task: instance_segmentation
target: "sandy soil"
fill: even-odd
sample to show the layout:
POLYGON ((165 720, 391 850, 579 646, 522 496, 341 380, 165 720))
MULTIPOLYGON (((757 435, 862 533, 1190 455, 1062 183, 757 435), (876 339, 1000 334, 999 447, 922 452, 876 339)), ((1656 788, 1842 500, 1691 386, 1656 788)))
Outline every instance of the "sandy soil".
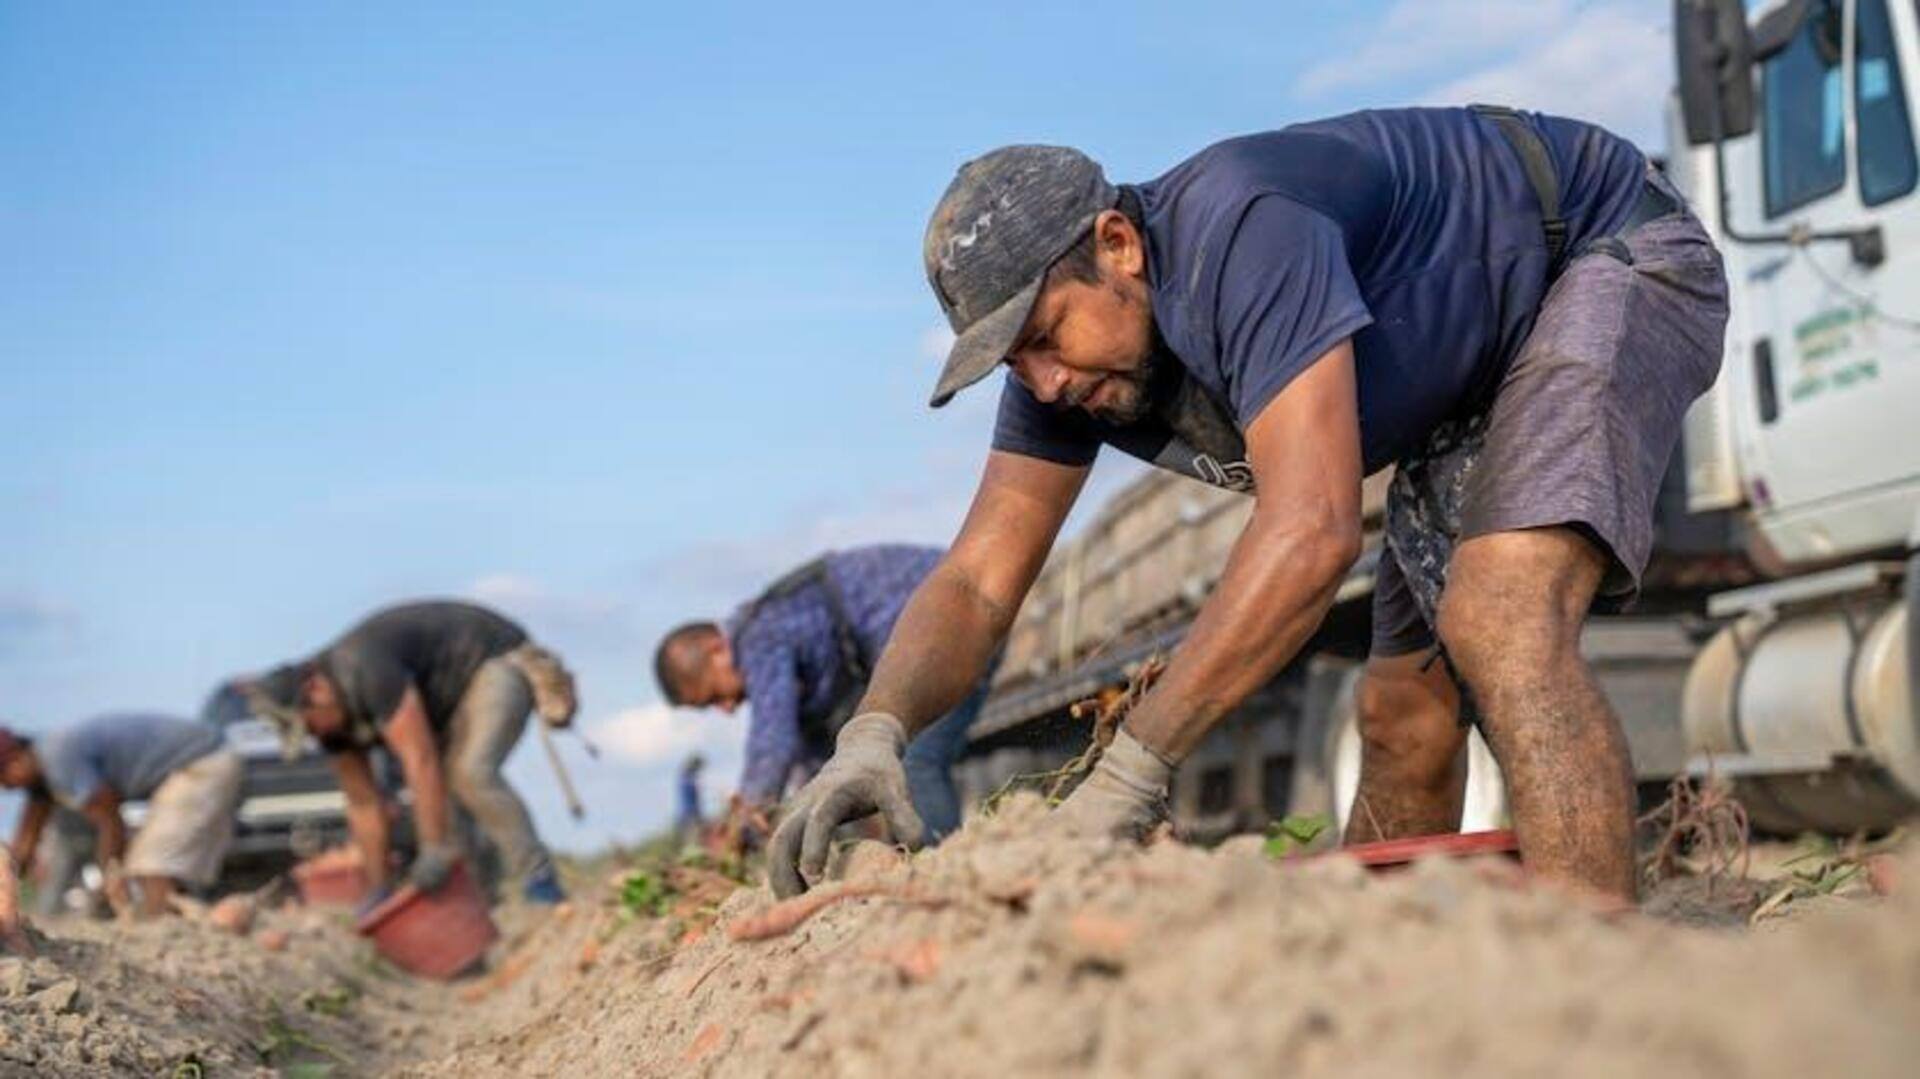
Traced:
MULTIPOLYGON (((331 1064, 335 1075, 953 1075, 1486 1074, 1907 1075, 1920 1052, 1920 888, 1896 888, 1891 898, 1803 898, 1749 930, 1745 918, 1775 887, 1690 881, 1665 889, 1652 906, 1690 924, 1645 915, 1605 918, 1518 885, 1500 865, 1433 863, 1375 877, 1340 859, 1277 865, 1246 840, 1210 852, 1183 846, 1058 848, 1028 838, 1035 805, 1019 801, 940 848, 907 861, 871 843, 842 856, 840 898, 783 934, 736 940, 770 928, 765 890, 740 889, 704 915, 702 902, 682 901, 677 918, 624 916, 609 889, 554 917, 507 916, 509 931, 489 974, 452 987, 422 985, 384 971, 335 917, 296 909, 266 915, 265 927, 291 933, 284 952, 202 926, 60 927, 38 961, 0 960, 0 1074, 161 1074, 192 1058, 217 1075, 331 1064)), ((1910 850, 1893 867, 1902 881, 1920 881, 1920 857, 1910 850)))

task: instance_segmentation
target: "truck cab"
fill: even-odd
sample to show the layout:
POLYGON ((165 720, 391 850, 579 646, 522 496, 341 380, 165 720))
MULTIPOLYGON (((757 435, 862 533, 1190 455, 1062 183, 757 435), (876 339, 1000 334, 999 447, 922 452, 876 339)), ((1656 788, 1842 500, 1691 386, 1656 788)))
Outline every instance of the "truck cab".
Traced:
MULTIPOLYGON (((1676 90, 1670 107, 1667 168, 1726 256, 1732 313, 1720 380, 1688 413, 1683 443, 1660 494, 1653 555, 1636 611, 1590 619, 1581 648, 1622 722, 1643 796, 1658 797, 1670 778, 1688 773, 1731 778, 1756 824, 1777 831, 1882 829, 1920 810, 1920 646, 1906 630, 1920 599, 1920 236, 1914 85, 1920 78, 1920 3, 1915 0, 1782 0, 1751 14, 1740 0, 1675 0, 1676 90)), ((1150 656, 1177 648, 1251 510, 1247 499, 1165 474, 1148 474, 1115 495, 1075 538, 1057 547, 1013 625, 1002 667, 960 776, 974 799, 1055 767, 1085 746, 1087 727, 1069 707, 1077 699, 1115 692, 1150 656)), ((1219 836, 1291 811, 1346 815, 1359 770, 1351 685, 1365 651, 1382 488, 1377 476, 1363 493, 1369 524, 1368 550, 1342 587, 1329 617, 1298 657, 1212 733, 1175 775, 1175 817, 1191 836, 1219 836)), ((1469 766, 1470 827, 1500 820, 1503 787, 1489 754, 1477 748, 1469 766)))
POLYGON ((1772 580, 1710 598, 1707 613, 1725 627, 1702 647, 1684 690, 1683 726, 1694 769, 1730 773, 1755 823, 1777 830, 1851 831, 1886 827, 1920 808, 1919 644, 1909 630, 1920 596, 1915 548, 1920 541, 1920 167, 1913 85, 1920 72, 1920 8, 1911 0, 1782 0, 1764 7, 1751 22, 1738 0, 1677 0, 1674 8, 1678 91, 1668 115, 1673 173, 1714 233, 1727 263, 1733 314, 1720 381, 1689 415, 1685 441, 1689 509, 1738 513, 1756 560, 1772 580))
MULTIPOLYGON (((1920 343, 1920 156, 1917 152, 1912 80, 1920 77, 1920 10, 1912 0, 1787 0, 1765 9, 1750 30, 1752 104, 1744 134, 1688 148, 1684 103, 1672 115, 1673 172, 1713 227, 1726 258, 1734 312, 1721 382, 1696 408, 1687 439, 1691 509, 1743 508, 1781 570, 1909 548, 1920 508, 1920 343)), ((1690 4, 1682 1, 1677 25, 1683 35, 1690 4)))

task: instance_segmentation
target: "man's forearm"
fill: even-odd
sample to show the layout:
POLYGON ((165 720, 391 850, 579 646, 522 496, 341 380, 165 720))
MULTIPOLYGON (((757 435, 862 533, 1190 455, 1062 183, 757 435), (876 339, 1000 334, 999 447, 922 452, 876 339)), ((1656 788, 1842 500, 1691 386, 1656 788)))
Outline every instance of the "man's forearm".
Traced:
POLYGON ((95 818, 97 846, 95 862, 103 868, 117 863, 122 859, 126 846, 126 829, 116 807, 110 814, 95 818))
POLYGON ((21 816, 11 848, 12 859, 23 875, 31 875, 33 862, 46 824, 51 814, 51 805, 39 798, 34 798, 29 801, 21 816))
POLYGON ((1358 532, 1335 526, 1292 527, 1263 525, 1258 512, 1233 549, 1221 579, 1159 681, 1125 722, 1134 738, 1172 760, 1182 760, 1229 710, 1252 693, 1294 656, 1325 617, 1344 574, 1358 554, 1358 532))
POLYGON ((348 828, 355 844, 361 854, 364 874, 370 885, 377 888, 385 885, 388 878, 389 835, 384 809, 378 801, 355 802, 350 800, 346 812, 348 828))
POLYGON ((422 845, 445 843, 450 833, 450 812, 444 774, 436 756, 430 753, 420 753, 414 756, 401 758, 408 786, 412 792, 416 832, 422 845))
POLYGON ((1014 611, 1002 609, 981 593, 963 571, 944 562, 918 587, 898 620, 858 711, 885 712, 898 717, 911 735, 948 713, 973 691, 1011 624, 1014 611))

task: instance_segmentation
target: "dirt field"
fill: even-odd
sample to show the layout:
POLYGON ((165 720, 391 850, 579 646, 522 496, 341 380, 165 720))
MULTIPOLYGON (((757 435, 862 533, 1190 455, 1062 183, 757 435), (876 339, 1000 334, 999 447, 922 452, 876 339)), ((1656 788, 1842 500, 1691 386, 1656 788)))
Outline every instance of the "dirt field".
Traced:
MULTIPOLYGON (((1518 885, 1500 864, 1426 863, 1394 875, 1370 876, 1343 859, 1279 865, 1245 839, 1210 852, 1166 842, 1147 849, 1050 847, 1027 836, 1036 805, 1018 801, 938 850, 907 861, 872 843, 846 853, 831 902, 798 924, 760 888, 731 893, 716 875, 694 871, 657 900, 667 917, 632 916, 618 901, 617 881, 594 886, 578 905, 536 920, 512 911, 490 973, 451 987, 413 983, 374 961, 338 915, 292 908, 266 913, 250 939, 197 924, 57 927, 37 960, 0 959, 0 1074, 68 1075, 265 1073, 432 1076, 1233 1074, 1386 1075, 1468 1071, 1484 1074, 1904 1075, 1920 1055, 1920 887, 1894 887, 1890 898, 1809 870, 1797 894, 1747 929, 1754 906, 1786 890, 1780 883, 1677 881, 1649 906, 1672 917, 1601 917, 1518 885), (288 934, 284 951, 263 946, 262 930, 288 934)), ((1920 860, 1911 849, 1876 868, 1920 882, 1920 860)))

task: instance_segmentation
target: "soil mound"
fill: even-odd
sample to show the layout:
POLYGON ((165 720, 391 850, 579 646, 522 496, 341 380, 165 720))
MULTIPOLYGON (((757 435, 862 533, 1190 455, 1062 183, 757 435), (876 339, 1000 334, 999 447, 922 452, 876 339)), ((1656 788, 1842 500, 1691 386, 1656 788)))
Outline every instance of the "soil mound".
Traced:
MULTIPOLYGON (((1920 907, 1911 888, 1885 902, 1813 901, 1752 931, 1698 928, 1745 921, 1680 894, 1662 898, 1688 926, 1646 916, 1604 918, 1554 896, 1521 888, 1503 864, 1422 863, 1398 874, 1371 876, 1342 858, 1278 865, 1245 839, 1211 852, 1177 844, 1054 846, 1030 835, 1038 804, 1019 800, 937 849, 907 860, 871 843, 845 853, 832 882, 803 904, 774 904, 764 889, 743 889, 724 902, 716 926, 673 945, 665 935, 613 935, 583 973, 557 937, 542 946, 549 972, 523 987, 512 1014, 450 1055, 409 1071, 420 1076, 499 1074, 897 1075, 906 1074, 1394 1075, 1467 1071, 1489 1074, 1907 1075, 1920 1052, 1920 907)), ((1752 908, 1760 891, 1722 887, 1704 903, 1752 908)), ((1900 863, 1906 880, 1920 879, 1920 859, 1900 863)), ((570 943, 596 931, 582 918, 570 943)))

